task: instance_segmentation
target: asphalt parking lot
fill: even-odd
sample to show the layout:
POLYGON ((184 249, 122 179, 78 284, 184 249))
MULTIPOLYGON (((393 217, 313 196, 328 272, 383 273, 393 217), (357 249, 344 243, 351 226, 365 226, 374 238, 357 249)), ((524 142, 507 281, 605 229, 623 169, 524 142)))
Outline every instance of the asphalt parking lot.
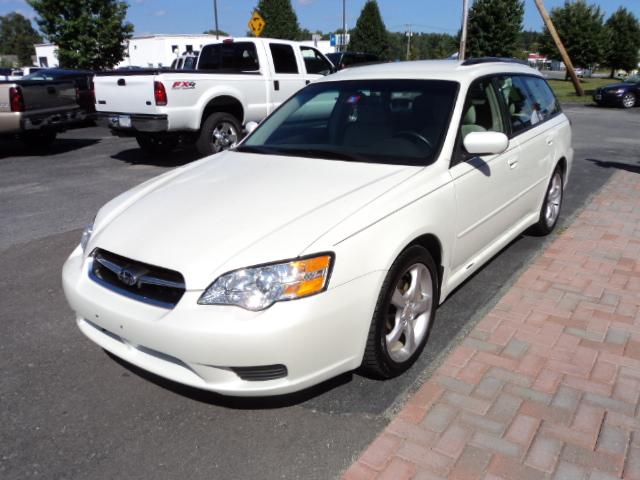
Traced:
MULTIPOLYGON (((91 221, 98 208, 111 198, 146 179, 197 158, 194 152, 182 151, 163 160, 144 157, 133 140, 111 137, 106 130, 94 127, 64 133, 49 153, 36 155, 17 143, 0 141, 0 368, 0 479, 96 479, 111 478, 334 479, 381 430, 402 400, 437 363, 438 356, 449 350, 468 329, 499 298, 500 293, 547 243, 535 237, 522 236, 452 295, 439 310, 436 325, 421 358, 406 376, 382 383, 352 373, 296 395, 272 399, 236 399, 190 389, 147 374, 105 353, 79 332, 61 291, 60 272, 63 262, 79 240, 82 228, 91 221)), ((573 122, 575 157, 573 174, 566 195, 559 231, 618 168, 640 172, 640 108, 629 111, 568 105, 565 110, 573 122)))

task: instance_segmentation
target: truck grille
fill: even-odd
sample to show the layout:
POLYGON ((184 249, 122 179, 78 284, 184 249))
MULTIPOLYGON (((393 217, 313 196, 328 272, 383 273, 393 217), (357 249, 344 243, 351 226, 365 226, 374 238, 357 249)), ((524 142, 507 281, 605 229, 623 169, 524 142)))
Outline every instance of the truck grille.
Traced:
POLYGON ((184 277, 178 272, 129 259, 101 249, 95 249, 91 256, 93 260, 89 272, 90 278, 104 287, 115 292, 142 302, 169 309, 173 308, 185 293, 185 284, 184 277))

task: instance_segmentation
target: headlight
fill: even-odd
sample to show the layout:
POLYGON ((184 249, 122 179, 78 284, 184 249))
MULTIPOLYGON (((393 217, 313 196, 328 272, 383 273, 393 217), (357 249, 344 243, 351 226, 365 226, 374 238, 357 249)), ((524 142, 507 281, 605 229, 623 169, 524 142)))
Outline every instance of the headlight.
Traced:
POLYGON ((266 309, 278 301, 289 300, 305 297, 324 291, 327 286, 333 260, 333 254, 322 254, 296 260, 240 269, 223 275, 213 282, 202 295, 197 302, 202 305, 233 305, 254 311, 266 309))
POLYGON ((83 253, 85 252, 87 245, 90 239, 93 232, 93 224, 89 224, 84 230, 81 237, 80 244, 83 253))

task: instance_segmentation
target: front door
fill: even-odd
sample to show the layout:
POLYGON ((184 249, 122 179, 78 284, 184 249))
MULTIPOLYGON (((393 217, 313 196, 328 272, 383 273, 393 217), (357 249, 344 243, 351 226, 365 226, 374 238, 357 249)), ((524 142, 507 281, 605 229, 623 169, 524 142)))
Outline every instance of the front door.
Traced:
POLYGON ((467 154, 462 145, 465 136, 473 132, 493 131, 507 133, 507 127, 503 117, 496 91, 491 80, 488 78, 477 81, 470 87, 465 104, 464 115, 460 125, 459 144, 453 165, 450 170, 455 188, 457 202, 456 237, 452 262, 452 275, 464 277, 466 272, 472 269, 480 255, 487 250, 514 225, 519 221, 513 205, 519 188, 514 180, 518 173, 518 164, 520 153, 518 145, 513 141, 504 153, 496 155, 474 156, 467 154))
POLYGON ((271 42, 269 46, 271 61, 271 69, 273 73, 270 84, 270 93, 271 111, 275 110, 279 105, 300 89, 305 86, 306 82, 300 72, 300 68, 292 45, 283 43, 271 42))

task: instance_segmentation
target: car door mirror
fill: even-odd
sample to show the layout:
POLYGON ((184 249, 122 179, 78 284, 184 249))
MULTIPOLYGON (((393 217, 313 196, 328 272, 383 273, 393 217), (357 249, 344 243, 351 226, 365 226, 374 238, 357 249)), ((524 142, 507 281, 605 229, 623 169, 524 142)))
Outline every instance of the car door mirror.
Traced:
POLYGON ((469 154, 476 155, 481 155, 500 154, 507 150, 509 143, 509 139, 504 133, 498 132, 471 132, 466 135, 463 141, 464 148, 469 154))
POLYGON ((247 133, 247 134, 251 134, 258 126, 259 125, 258 123, 254 121, 251 121, 246 124, 245 129, 247 133))

